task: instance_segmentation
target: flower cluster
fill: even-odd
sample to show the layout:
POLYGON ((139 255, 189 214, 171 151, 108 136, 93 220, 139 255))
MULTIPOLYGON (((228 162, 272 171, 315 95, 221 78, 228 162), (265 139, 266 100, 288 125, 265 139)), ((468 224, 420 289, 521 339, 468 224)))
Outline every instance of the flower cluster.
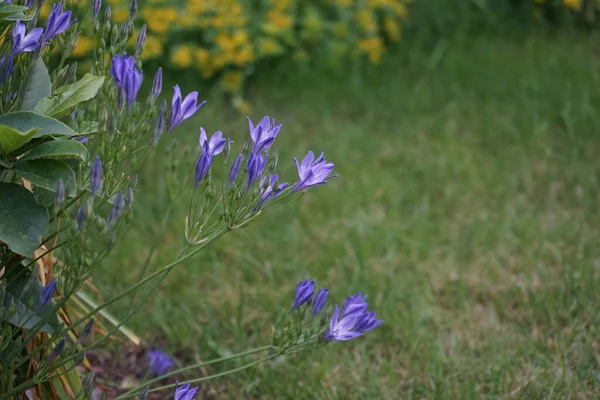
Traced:
POLYGON ((597 24, 597 20, 600 15, 600 0, 593 0, 589 1, 581 0, 530 0, 530 5, 532 9, 532 15, 534 19, 541 21, 550 21, 554 23, 565 22, 572 22, 578 20, 582 20, 588 24, 597 24))
MULTIPOLYGON (((399 41, 401 33, 401 22, 407 15, 407 0, 328 0, 324 1, 306 0, 270 0, 258 2, 249 2, 241 0, 187 0, 177 4, 163 0, 151 0, 141 3, 136 25, 146 25, 145 44, 141 55, 143 60, 168 58, 172 69, 196 69, 206 79, 216 79, 225 91, 232 94, 242 112, 248 105, 239 97, 245 80, 259 61, 277 57, 292 57, 301 62, 305 62, 315 55, 329 57, 336 62, 341 62, 364 55, 373 63, 379 63, 386 48, 386 43, 399 41)), ((117 23, 129 19, 129 0, 107 0, 112 8, 112 17, 117 23)), ((82 58, 93 50, 94 44, 92 31, 85 31, 77 44, 74 55, 82 58)), ((46 5, 42 16, 50 14, 50 8, 46 5)), ((130 45, 137 45, 133 39, 130 45)))

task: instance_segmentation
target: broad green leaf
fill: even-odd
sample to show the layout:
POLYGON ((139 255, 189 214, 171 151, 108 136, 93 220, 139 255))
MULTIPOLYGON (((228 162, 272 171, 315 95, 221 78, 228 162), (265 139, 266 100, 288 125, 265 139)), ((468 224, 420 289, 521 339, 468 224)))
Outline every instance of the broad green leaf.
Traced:
POLYGON ((76 105, 80 103, 94 98, 104 83, 105 78, 86 73, 82 79, 72 84, 64 86, 58 89, 50 99, 44 99, 35 107, 34 111, 47 115, 53 116, 64 112, 76 105))
POLYGON ((7 286, 6 295, 4 301, 4 305, 6 309, 15 309, 14 313, 7 315, 9 323, 24 329, 33 329, 37 324, 42 332, 53 333, 58 326, 58 320, 55 312, 53 310, 55 304, 51 301, 39 308, 39 300, 43 287, 40 281, 36 278, 30 283, 31 276, 28 274, 22 274, 15 280, 10 282, 7 286))
POLYGON ((59 179, 63 180, 68 195, 71 196, 75 194, 76 178, 75 173, 69 165, 62 161, 51 159, 39 159, 28 161, 20 161, 15 164, 12 170, 20 177, 29 181, 34 185, 45 189, 54 192, 59 179))
POLYGON ((0 124, 0 152, 6 155, 11 153, 30 141, 39 130, 39 128, 31 129, 25 132, 22 132, 11 127, 12 126, 4 125, 0 124))
POLYGON ((9 126, 22 132, 35 128, 39 128, 39 132, 35 133, 35 137, 56 136, 72 136, 77 135, 77 133, 60 121, 50 117, 29 111, 18 111, 0 115, 0 124, 9 126))
POLYGON ((25 79, 24 92, 23 96, 22 110, 33 110, 35 107, 42 99, 51 95, 52 86, 49 74, 41 56, 39 56, 34 62, 30 70, 25 79))
POLYGON ((20 159, 24 161, 40 159, 80 159, 85 161, 87 157, 87 148, 78 142, 73 140, 55 140, 43 143, 36 147, 20 159))
POLYGON ((46 209, 37 203, 34 195, 22 186, 10 183, 0 183, 0 241, 4 242, 12 251, 18 254, 29 257, 33 255, 34 251, 40 246, 42 237, 47 229, 48 221, 48 214, 46 209))
POLYGON ((13 14, 17 14, 22 13, 27 10, 27 6, 16 5, 11 3, 3 2, 1 3, 0 4, 0 18, 4 18, 13 14))

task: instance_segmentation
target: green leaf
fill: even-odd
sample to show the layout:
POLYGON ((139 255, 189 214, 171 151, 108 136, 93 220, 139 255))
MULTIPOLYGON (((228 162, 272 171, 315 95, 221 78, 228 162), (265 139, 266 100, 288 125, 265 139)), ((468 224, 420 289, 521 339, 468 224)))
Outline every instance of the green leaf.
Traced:
POLYGON ((65 124, 56 119, 30 111, 20 111, 0 115, 0 124, 6 125, 22 132, 35 128, 39 128, 39 132, 35 133, 35 137, 56 136, 74 136, 78 134, 65 124))
POLYGON ((40 159, 80 159, 84 161, 87 159, 87 148, 78 142, 73 140, 55 140, 43 143, 36 147, 20 159, 24 161, 40 159))
POLYGON ((23 187, 19 185, 10 183, 0 183, 0 241, 4 242, 13 252, 28 257, 32 256, 35 250, 40 246, 42 237, 47 229, 48 221, 48 214, 46 209, 37 203, 33 194, 23 187))
POLYGON ((14 313, 7 315, 9 323, 24 329, 31 329, 42 322, 40 331, 52 333, 58 328, 58 320, 56 314, 53 309, 55 304, 51 301, 39 308, 39 300, 43 287, 40 281, 34 277, 32 282, 30 274, 21 274, 16 280, 12 281, 7 285, 6 296, 4 300, 4 307, 7 309, 15 309, 14 313))
POLYGON ((4 18, 13 14, 23 13, 23 12, 27 10, 27 7, 13 4, 11 3, 3 2, 1 3, 0 4, 0 18, 4 18))
POLYGON ((30 70, 25 79, 26 80, 23 101, 21 109, 24 110, 33 110, 35 107, 42 99, 51 95, 52 86, 49 74, 41 56, 39 56, 34 62, 30 70))
POLYGON ((35 107, 34 111, 47 115, 56 115, 65 112, 70 108, 80 103, 94 98, 104 83, 105 78, 86 73, 82 79, 72 84, 64 86, 58 89, 53 97, 44 99, 35 107))
POLYGON ((11 153, 30 141, 39 130, 39 128, 34 128, 24 132, 15 129, 7 125, 0 124, 0 152, 6 155, 11 153))
POLYGON ((75 173, 69 165, 62 161, 51 159, 40 159, 29 161, 19 161, 14 165, 13 170, 18 176, 29 181, 34 185, 45 189, 54 192, 59 179, 63 180, 68 195, 71 196, 75 194, 76 184, 76 178, 75 173))

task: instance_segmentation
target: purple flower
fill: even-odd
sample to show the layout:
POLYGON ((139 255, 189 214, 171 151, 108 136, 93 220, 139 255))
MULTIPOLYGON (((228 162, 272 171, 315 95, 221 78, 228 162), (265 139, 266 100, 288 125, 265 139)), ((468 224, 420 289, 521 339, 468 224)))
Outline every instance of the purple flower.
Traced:
POLYGON ((140 29, 136 42, 136 55, 140 55, 142 53, 145 43, 147 35, 147 26, 144 24, 140 29))
POLYGON ((198 96, 198 92, 194 91, 188 94, 183 101, 179 85, 174 85, 174 95, 172 101, 172 113, 168 131, 170 132, 184 121, 194 115, 207 101, 203 101, 197 106, 198 96))
POLYGON ((83 230, 86 217, 86 214, 85 205, 82 205, 79 209, 77 213, 76 221, 77 225, 77 231, 80 232, 83 230))
POLYGON ((321 288, 317 293, 314 298, 312 306, 313 308, 312 317, 314 317, 319 314, 324 307, 326 303, 329 291, 327 288, 321 288))
POLYGON ((207 137, 205 130, 202 128, 200 128, 199 142, 203 152, 208 153, 211 157, 220 154, 223 150, 225 146, 227 139, 222 138, 222 131, 216 131, 208 142, 207 137))
POLYGON ((115 224, 122 212, 125 205, 123 196, 120 191, 116 196, 112 207, 107 218, 105 232, 109 229, 115 224))
POLYGON ((275 120, 265 116, 255 128, 250 118, 248 116, 248 121, 251 138, 254 144, 253 147, 252 152, 256 153, 260 153, 269 149, 269 148, 273 143, 282 125, 275 126, 275 120))
POLYGON ((243 157, 242 154, 238 154, 231 167, 229 174, 227 188, 229 188, 237 178, 239 174, 243 157))
POLYGON ((203 152, 197 162, 196 167, 195 179, 194 186, 197 187, 201 181, 203 181, 208 175, 210 168, 212 164, 213 158, 209 153, 203 152))
POLYGON ((310 301, 314 295, 314 291, 315 281, 310 281, 306 279, 298 283, 296 291, 294 302, 291 309, 295 309, 310 301))
POLYGON ((94 160, 93 165, 92 163, 90 182, 91 180, 91 195, 94 196, 97 194, 102 184, 103 176, 103 169, 101 161, 100 156, 97 155, 94 160))
POLYGON ((71 140, 77 141, 81 143, 82 144, 84 144, 89 141, 89 137, 85 136, 74 136, 76 137, 72 137, 71 140))
POLYGON ((43 28, 35 28, 28 33, 26 33, 26 27, 24 23, 19 20, 17 20, 12 32, 13 40, 13 45, 7 57, 11 57, 24 52, 30 52, 35 50, 39 47, 41 38, 43 33, 43 28))
POLYGON ((111 72, 115 81, 116 87, 122 87, 125 83, 126 77, 129 75, 130 71, 136 68, 136 63, 134 57, 123 54, 122 56, 114 55, 113 60, 111 67, 111 72))
POLYGON ((53 6, 47 21, 47 25, 44 37, 45 40, 50 40, 59 34, 65 32, 74 21, 70 21, 71 15, 71 11, 62 12, 62 2, 60 3, 55 3, 53 6))
POLYGON ((129 111, 134 103, 142 83, 143 75, 142 71, 137 69, 136 62, 133 56, 128 56, 124 53, 122 56, 116 55, 113 58, 113 62, 111 68, 111 72, 115 80, 115 84, 121 92, 120 94, 124 99, 129 111))
POLYGON ((101 8, 101 4, 102 4, 101 0, 93 0, 92 15, 94 23, 97 19, 99 12, 101 8))
POLYGON ((352 339, 379 326, 384 321, 377 320, 374 312, 367 312, 368 305, 366 302, 366 297, 359 293, 348 297, 342 306, 341 310, 336 306, 330 322, 330 326, 328 330, 325 334, 324 339, 328 341, 344 341, 352 339))
POLYGON ((148 363, 150 370, 150 374, 156 376, 161 376, 167 373, 169 369, 170 369, 176 365, 171 358, 162 351, 158 349, 148 351, 148 363))
POLYGON ((56 286, 57 282, 53 279, 45 285, 41 292, 38 303, 40 308, 41 307, 42 307, 48 303, 54 296, 56 290, 56 286))
POLYGON ((151 94, 153 101, 156 101, 162 90, 162 68, 158 68, 158 69, 153 80, 152 91, 151 89, 151 94))
POLYGON ((13 58, 9 58, 8 60, 2 59, 0 59, 0 84, 4 82, 11 76, 14 71, 14 67, 13 58))
POLYGON ((338 175, 330 175, 334 167, 334 164, 325 160, 323 152, 315 161, 314 158, 314 153, 310 150, 300 164, 296 158, 293 159, 296 164, 299 177, 291 192, 294 192, 306 189, 312 186, 315 186, 327 183, 326 178, 335 177, 338 175))
POLYGON ((48 357, 48 360, 52 360, 56 358, 63 352, 65 344, 65 339, 61 339, 52 351, 48 357))
POLYGON ((263 178, 260 184, 262 193, 259 203, 254 210, 257 210, 265 204, 269 199, 273 199, 280 195, 289 185, 288 183, 284 183, 278 186, 278 174, 273 174, 275 175, 270 176, 268 186, 266 189, 263 189, 266 181, 267 177, 263 178))
POLYGON ((247 165, 247 189, 248 191, 251 187, 262 174, 266 163, 266 156, 261 155, 256 153, 251 153, 247 165))
POLYGON ((186 383, 182 386, 176 385, 176 391, 175 395, 174 400, 194 400, 194 397, 199 389, 197 387, 193 388, 190 388, 190 382, 186 383))

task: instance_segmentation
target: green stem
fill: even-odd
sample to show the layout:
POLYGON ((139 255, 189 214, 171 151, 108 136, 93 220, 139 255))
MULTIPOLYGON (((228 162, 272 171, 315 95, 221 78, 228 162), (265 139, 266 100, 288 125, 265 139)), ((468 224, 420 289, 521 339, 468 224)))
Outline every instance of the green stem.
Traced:
POLYGON ((143 385, 140 385, 131 389, 125 393, 115 398, 114 400, 123 399, 130 395, 142 390, 146 386, 158 381, 162 380, 168 377, 194 369, 238 358, 250 355, 268 350, 273 346, 269 345, 265 346, 232 355, 196 364, 182 368, 148 381, 145 381, 143 385))

